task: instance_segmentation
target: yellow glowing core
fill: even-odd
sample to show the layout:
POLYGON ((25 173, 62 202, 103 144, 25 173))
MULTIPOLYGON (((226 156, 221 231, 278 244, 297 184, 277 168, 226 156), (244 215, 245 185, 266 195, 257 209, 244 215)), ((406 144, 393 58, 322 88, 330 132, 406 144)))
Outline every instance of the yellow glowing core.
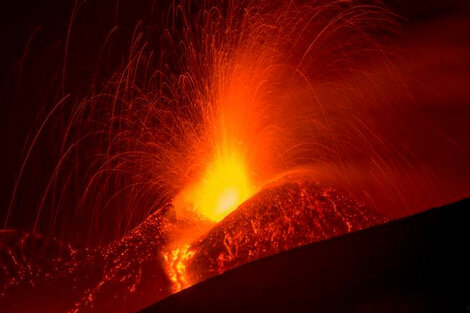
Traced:
POLYGON ((250 181, 242 158, 234 154, 224 154, 218 156, 208 167, 200 180, 183 191, 175 200, 175 207, 185 207, 185 209, 193 211, 203 217, 216 222, 221 220, 235 209, 244 201, 250 197, 255 191, 250 181))

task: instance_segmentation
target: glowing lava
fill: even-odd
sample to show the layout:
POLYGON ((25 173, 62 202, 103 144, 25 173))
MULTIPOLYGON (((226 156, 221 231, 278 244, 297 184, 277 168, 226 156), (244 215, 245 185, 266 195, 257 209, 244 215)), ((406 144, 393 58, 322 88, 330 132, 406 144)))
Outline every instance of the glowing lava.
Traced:
POLYGON ((186 267, 188 262, 194 255, 194 251, 190 250, 190 246, 191 245, 187 244, 180 247, 176 247, 171 249, 167 252, 163 252, 163 259, 166 266, 166 272, 172 284, 172 288, 173 292, 177 292, 192 285, 188 278, 186 267))
POLYGON ((194 284, 188 277, 186 267, 194 255, 194 251, 190 249, 190 244, 196 240, 217 223, 223 219, 257 191, 249 178, 244 160, 238 153, 225 151, 218 153, 199 180, 182 191, 174 200, 174 207, 177 219, 177 224, 187 224, 184 231, 175 236, 163 252, 163 258, 168 276, 172 283, 172 290, 176 292, 194 284))
POLYGON ((194 212, 201 218, 210 220, 217 223, 234 210, 243 202, 255 193, 256 190, 248 177, 247 171, 242 158, 235 153, 219 153, 212 164, 209 165, 205 173, 197 183, 191 185, 175 198, 174 204, 176 209, 194 212))

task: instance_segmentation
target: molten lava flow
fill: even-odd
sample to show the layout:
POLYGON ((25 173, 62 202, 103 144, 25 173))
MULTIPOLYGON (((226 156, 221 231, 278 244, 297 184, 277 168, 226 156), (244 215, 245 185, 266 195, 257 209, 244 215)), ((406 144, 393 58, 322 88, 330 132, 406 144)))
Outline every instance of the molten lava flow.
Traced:
POLYGON ((166 265, 166 271, 169 278, 172 284, 172 288, 173 292, 176 292, 190 286, 191 284, 186 273, 186 267, 189 259, 193 258, 194 252, 190 248, 189 243, 180 247, 176 247, 172 249, 168 252, 163 252, 163 258, 166 265))

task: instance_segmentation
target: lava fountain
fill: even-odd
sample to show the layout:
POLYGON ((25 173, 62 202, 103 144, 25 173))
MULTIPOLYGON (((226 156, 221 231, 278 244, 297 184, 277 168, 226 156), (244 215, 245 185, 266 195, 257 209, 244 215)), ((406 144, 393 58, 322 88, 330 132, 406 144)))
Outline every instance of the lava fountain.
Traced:
MULTIPOLYGON (((214 7, 204 12, 201 21, 185 26, 192 35, 186 43, 188 47, 199 47, 202 51, 188 51, 191 67, 196 66, 203 74, 197 78, 204 80, 204 99, 200 100, 203 130, 202 137, 207 138, 206 149, 199 161, 203 169, 192 178, 173 199, 175 218, 183 225, 175 227, 183 229, 172 234, 163 253, 168 275, 174 284, 174 292, 210 276, 194 273, 199 279, 188 279, 187 267, 198 252, 192 244, 260 190, 270 181, 297 167, 308 167, 304 160, 312 156, 310 150, 321 155, 315 133, 324 126, 322 107, 317 97, 322 92, 330 92, 322 84, 335 82, 337 88, 365 58, 383 60, 383 55, 373 53, 361 47, 363 32, 367 32, 371 22, 386 17, 386 11, 377 5, 353 5, 345 8, 343 2, 329 2, 307 5, 278 2, 274 4, 229 2, 225 8, 214 7), (311 76, 321 65, 326 67, 322 72, 323 82, 315 82, 311 76), (332 48, 320 44, 325 38, 334 35, 332 48), (324 57, 323 62, 332 62, 332 68, 313 59, 324 57), (193 25, 203 25, 199 34, 193 25), (319 48, 332 49, 327 53, 319 48)), ((367 44, 380 46, 379 41, 366 40, 367 44)), ((381 24, 374 24, 375 31, 379 31, 381 24)), ((222 273, 223 265, 217 272, 222 273)))

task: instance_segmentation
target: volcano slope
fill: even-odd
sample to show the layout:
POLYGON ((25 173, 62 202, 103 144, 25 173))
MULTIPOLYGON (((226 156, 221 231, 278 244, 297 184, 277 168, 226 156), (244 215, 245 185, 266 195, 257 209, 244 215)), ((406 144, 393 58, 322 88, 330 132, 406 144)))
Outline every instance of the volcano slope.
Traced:
POLYGON ((470 198, 456 203, 350 234, 314 243, 284 252, 241 266, 175 294, 142 311, 142 313, 166 312, 375 312, 468 312, 470 307, 470 274, 468 249, 470 234, 468 223, 470 216, 470 198))
MULTIPOLYGON (((172 205, 168 205, 151 215, 137 227, 119 240, 97 249, 76 249, 52 239, 33 234, 24 234, 14 231, 2 232, 0 277, 2 282, 0 301, 0 308, 6 312, 62 312, 66 311, 85 312, 134 312, 175 293, 173 278, 168 271, 169 263, 162 252, 174 234, 188 225, 176 215, 172 205)), ((288 177, 276 183, 269 185, 197 239, 190 243, 190 255, 177 265, 177 280, 185 276, 189 283, 186 287, 258 259, 307 244, 356 231, 386 222, 387 218, 382 216, 351 198, 344 192, 336 188, 323 186, 308 178, 288 177)))

